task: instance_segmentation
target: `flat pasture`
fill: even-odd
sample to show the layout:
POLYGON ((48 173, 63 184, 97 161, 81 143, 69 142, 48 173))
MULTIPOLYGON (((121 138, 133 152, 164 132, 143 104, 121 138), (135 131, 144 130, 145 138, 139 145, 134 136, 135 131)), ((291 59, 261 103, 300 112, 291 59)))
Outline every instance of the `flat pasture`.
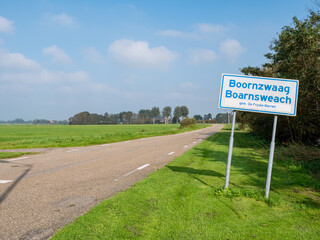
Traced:
POLYGON ((16 149, 39 148, 70 147, 85 146, 110 143, 155 136, 175 134, 207 127, 207 124, 200 124, 194 127, 180 129, 178 124, 150 124, 146 125, 0 125, 0 149, 16 149))

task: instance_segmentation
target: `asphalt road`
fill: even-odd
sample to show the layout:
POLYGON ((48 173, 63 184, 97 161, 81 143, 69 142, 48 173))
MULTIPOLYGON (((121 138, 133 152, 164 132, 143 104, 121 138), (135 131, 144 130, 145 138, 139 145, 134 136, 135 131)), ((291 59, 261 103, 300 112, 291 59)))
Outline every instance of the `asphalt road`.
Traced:
POLYGON ((54 234, 56 230, 71 222, 77 217, 83 214, 100 202, 128 188, 196 145, 222 128, 222 125, 214 125, 207 128, 190 132, 174 135, 147 138, 117 143, 84 147, 54 149, 40 154, 6 160, 0 160, 0 239, 48 239, 54 234))

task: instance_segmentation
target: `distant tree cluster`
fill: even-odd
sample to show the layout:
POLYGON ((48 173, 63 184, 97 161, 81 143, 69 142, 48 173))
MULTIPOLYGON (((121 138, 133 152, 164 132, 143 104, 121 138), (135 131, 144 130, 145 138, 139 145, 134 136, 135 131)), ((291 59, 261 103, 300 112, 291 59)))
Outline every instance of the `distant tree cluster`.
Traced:
POLYGON ((47 124, 62 125, 68 125, 69 121, 68 123, 68 120, 61 120, 63 121, 56 120, 52 120, 40 119, 36 119, 31 122, 34 124, 47 124))
POLYGON ((0 120, 0 124, 46 124, 63 125, 67 125, 69 122, 66 120, 61 120, 63 121, 57 120, 52 120, 40 119, 30 120, 26 121, 21 118, 16 118, 18 119, 5 121, 0 120))
POLYGON ((111 114, 107 113, 107 112, 103 115, 92 113, 87 112, 87 111, 75 114, 73 117, 69 118, 69 124, 76 125, 88 125, 111 124, 147 124, 164 123, 164 124, 180 122, 180 117, 184 118, 188 116, 189 112, 188 108, 185 106, 177 106, 174 111, 174 116, 172 119, 172 108, 166 105, 160 113, 160 108, 155 106, 151 109, 142 109, 137 113, 130 111, 125 111, 115 114, 111 114))
POLYGON ((220 113, 216 115, 216 122, 219 123, 231 123, 232 121, 232 117, 231 113, 220 113))
POLYGON ((32 121, 31 120, 27 121, 26 121, 21 118, 17 118, 17 119, 5 121, 0 120, 0 124, 32 124, 32 121))
POLYGON ((214 118, 213 117, 211 113, 207 113, 209 114, 205 114, 204 116, 198 115, 194 115, 194 117, 193 117, 197 122, 210 123, 216 123, 216 119, 214 118))
POLYGON ((188 117, 189 111, 187 107, 185 106, 177 106, 174 110, 172 122, 173 120, 173 123, 177 123, 181 121, 180 120, 181 117, 184 118, 188 117))

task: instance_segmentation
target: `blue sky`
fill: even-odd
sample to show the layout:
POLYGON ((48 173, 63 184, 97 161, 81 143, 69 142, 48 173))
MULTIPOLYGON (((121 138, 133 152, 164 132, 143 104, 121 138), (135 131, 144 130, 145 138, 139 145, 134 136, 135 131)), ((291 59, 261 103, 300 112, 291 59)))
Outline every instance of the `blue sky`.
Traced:
POLYGON ((61 120, 66 119, 81 111, 104 114, 130 110, 136 112, 142 109, 150 109, 154 106, 162 108, 167 105, 173 107, 183 105, 189 106, 190 115, 211 113, 215 116, 219 112, 218 103, 221 73, 240 74, 239 69, 248 65, 259 66, 265 62, 264 54, 268 52, 271 40, 276 37, 282 27, 291 23, 293 17, 304 18, 308 15, 307 8, 315 8, 311 0, 227 1, 212 0, 208 1, 163 1, 49 1, 45 0, 33 1, 1 0, 0 8, 0 120, 23 118, 28 121, 37 118, 61 120))

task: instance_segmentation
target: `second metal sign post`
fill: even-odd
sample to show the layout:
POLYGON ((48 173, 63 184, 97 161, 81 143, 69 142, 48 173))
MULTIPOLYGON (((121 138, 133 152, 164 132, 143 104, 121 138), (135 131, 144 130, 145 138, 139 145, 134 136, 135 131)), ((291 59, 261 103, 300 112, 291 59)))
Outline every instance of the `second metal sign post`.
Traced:
POLYGON ((277 120, 277 115, 295 116, 298 97, 298 91, 299 81, 295 80, 247 76, 227 74, 222 74, 219 103, 219 108, 226 109, 232 109, 233 113, 231 133, 229 144, 227 166, 225 184, 225 189, 228 188, 229 182, 234 136, 235 121, 236 115, 236 110, 266 113, 275 115, 274 119, 272 137, 270 148, 268 167, 265 192, 265 198, 269 197, 273 160, 275 144, 275 139, 277 120))

